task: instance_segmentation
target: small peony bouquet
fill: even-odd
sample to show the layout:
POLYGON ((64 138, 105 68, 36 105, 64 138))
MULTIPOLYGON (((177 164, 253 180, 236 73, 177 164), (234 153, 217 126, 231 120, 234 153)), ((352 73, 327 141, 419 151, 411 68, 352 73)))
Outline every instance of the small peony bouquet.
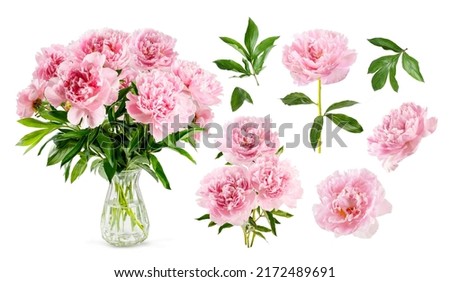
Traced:
POLYGON ((277 134, 270 131, 268 126, 270 121, 262 118, 246 117, 241 117, 226 125, 225 135, 218 141, 220 152, 218 158, 222 156, 227 160, 226 165, 213 171, 205 176, 197 193, 199 197, 198 204, 209 212, 196 220, 210 220, 209 227, 219 225, 219 235, 223 229, 238 226, 242 228, 244 235, 244 242, 247 247, 252 247, 256 236, 266 239, 264 233, 270 233, 277 235, 276 227, 280 222, 277 217, 291 218, 293 215, 279 209, 283 204, 291 208, 295 208, 297 199, 301 198, 303 192, 298 179, 298 172, 287 160, 281 160, 279 156, 283 152, 283 147, 279 148, 279 142, 277 134), (266 221, 265 226, 259 221, 266 221))
POLYGON ((56 45, 43 49, 36 55, 37 65, 31 84, 17 95, 17 113, 21 118, 18 123, 37 130, 25 135, 17 145, 27 147, 27 152, 46 139, 38 153, 39 156, 47 145, 52 144, 47 161, 48 166, 58 164, 64 169, 65 179, 73 182, 84 173, 90 162, 92 171, 96 171, 111 183, 102 217, 102 233, 105 240, 114 245, 125 246, 141 242, 147 237, 148 221, 136 179, 142 169, 170 190, 170 183, 156 154, 164 148, 172 149, 195 163, 191 155, 180 145, 182 141, 195 145, 198 132, 214 117, 210 107, 220 102, 222 88, 214 75, 200 68, 196 63, 178 60, 174 48, 176 39, 153 29, 138 30, 131 34, 111 29, 89 31, 78 40, 66 46, 56 45))

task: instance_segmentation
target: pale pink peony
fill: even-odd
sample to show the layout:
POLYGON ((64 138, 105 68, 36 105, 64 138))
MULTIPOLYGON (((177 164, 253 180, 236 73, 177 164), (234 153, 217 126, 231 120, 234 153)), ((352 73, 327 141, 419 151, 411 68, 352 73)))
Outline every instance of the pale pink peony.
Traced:
POLYGON ((33 74, 33 77, 40 80, 47 81, 57 76, 57 71, 60 64, 66 60, 69 55, 69 53, 66 47, 61 45, 53 45, 47 48, 42 48, 40 53, 36 54, 36 60, 38 64, 36 69, 33 74))
POLYGON ((72 44, 71 48, 76 57, 81 61, 87 55, 96 52, 103 54, 106 58, 104 66, 116 70, 120 70, 124 68, 129 64, 130 58, 129 46, 130 36, 128 33, 111 29, 105 29, 101 30, 94 30, 86 33, 76 42, 72 44))
POLYGON ((16 112, 18 116, 22 118, 31 117, 37 109, 44 97, 44 92, 46 84, 44 80, 34 79, 30 85, 25 89, 18 93, 17 100, 17 110, 16 112))
POLYGON ((298 179, 298 173, 294 167, 287 161, 280 161, 278 157, 279 156, 272 155, 268 156, 263 156, 255 160, 255 163, 251 165, 249 169, 251 182, 253 186, 258 194, 257 199, 260 206, 265 210, 279 209, 284 204, 291 208, 295 208, 297 199, 300 199, 303 193, 303 190, 298 179))
POLYGON ((322 228, 334 232, 336 236, 352 234, 358 237, 365 238, 369 238, 377 231, 378 227, 377 217, 391 212, 392 208, 391 204, 385 199, 384 189, 374 174, 366 169, 350 170, 344 173, 336 172, 328 177, 318 185, 318 193, 322 203, 314 205, 313 210, 316 222, 322 228))
POLYGON ((172 68, 172 72, 181 79, 184 84, 188 89, 190 85, 194 76, 198 74, 204 73, 203 69, 200 68, 197 63, 193 62, 180 60, 177 60, 173 63, 172 68))
MULTIPOLYGON (((214 114, 210 108, 206 106, 202 106, 204 107, 198 107, 195 113, 194 123, 205 129, 206 133, 207 132, 209 131, 208 124, 213 120, 214 114)), ((196 133, 194 136, 196 140, 200 140, 201 134, 202 133, 196 133)))
POLYGON ((218 104, 220 102, 220 98, 219 98, 222 93, 222 87, 219 81, 217 80, 215 75, 211 73, 206 71, 201 71, 203 72, 198 73, 193 76, 190 84, 188 89, 192 96, 199 104, 204 105, 210 106, 218 104))
POLYGON ((126 104, 128 113, 137 121, 143 123, 151 125, 151 132, 157 141, 165 137, 166 135, 179 130, 181 128, 176 128, 177 125, 190 123, 194 117, 196 107, 190 97, 183 92, 183 84, 181 80, 171 73, 155 69, 148 72, 139 74, 136 79, 136 84, 139 95, 135 95, 130 93, 126 96, 129 100, 126 104))
POLYGON ((338 82, 342 80, 347 76, 350 67, 356 59, 356 54, 355 50, 349 50, 347 46, 347 40, 342 34, 335 32, 323 30, 313 30, 297 35, 291 46, 285 46, 283 54, 283 62, 290 72, 295 82, 301 85, 306 85, 321 78, 322 84, 329 84, 338 82))
POLYGON ((201 186, 197 193, 200 198, 198 202, 200 206, 208 209, 212 221, 219 225, 227 223, 239 226, 244 225, 247 221, 250 215, 252 209, 256 207, 255 194, 248 176, 248 172, 245 168, 237 166, 228 166, 217 169, 205 176, 201 182, 201 186))
POLYGON ((60 79, 51 81, 46 89, 45 94, 48 100, 53 106, 58 107, 63 101, 68 101, 71 106, 68 115, 68 120, 73 124, 79 124, 82 120, 82 126, 96 127, 101 124, 105 116, 105 109, 104 105, 109 105, 117 99, 117 94, 119 86, 119 81, 117 76, 117 72, 109 68, 104 68, 105 56, 96 52, 88 55, 80 62, 72 60, 66 61, 59 66, 59 75, 60 79))
POLYGON ((223 152, 224 156, 228 162, 237 165, 241 164, 246 165, 251 164, 256 159, 261 156, 275 153, 279 146, 279 142, 278 135, 270 130, 270 119, 251 117, 240 117, 229 123, 224 126, 224 133, 222 138, 218 140, 219 142, 219 150, 223 152))
POLYGON ((151 29, 145 29, 143 30, 138 30, 132 34, 130 46, 132 54, 133 63, 138 70, 149 70, 155 68, 170 67, 177 55, 174 51, 175 39, 161 32, 151 29))
POLYGON ((385 116, 382 124, 375 128, 372 136, 368 137, 369 151, 370 154, 378 157, 383 163, 384 168, 389 171, 394 171, 397 167, 399 162, 416 151, 422 138, 434 132, 437 126, 437 120, 435 117, 427 118, 427 110, 413 103, 405 103, 398 109, 392 110, 389 115, 385 116))

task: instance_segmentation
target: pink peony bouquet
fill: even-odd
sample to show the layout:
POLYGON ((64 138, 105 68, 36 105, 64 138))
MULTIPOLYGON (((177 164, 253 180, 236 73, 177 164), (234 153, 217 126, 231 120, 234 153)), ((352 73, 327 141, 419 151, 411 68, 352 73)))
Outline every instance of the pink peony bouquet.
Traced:
MULTIPOLYGON (((17 103, 17 114, 22 118, 19 123, 37 130, 23 137, 18 145, 27 146, 29 150, 42 141, 46 136, 50 136, 43 146, 54 143, 49 158, 49 166, 58 163, 65 167, 66 180, 70 174, 72 183, 82 174, 88 161, 93 158, 96 167, 101 169, 110 181, 117 172, 129 169, 133 166, 139 166, 161 179, 165 177, 157 161, 150 162, 150 156, 167 146, 192 159, 185 150, 175 145, 178 140, 194 142, 194 132, 199 130, 214 117, 210 107, 219 103, 222 87, 213 74, 206 71, 193 62, 178 60, 175 50, 175 39, 158 31, 151 29, 138 30, 131 34, 111 29, 104 29, 87 32, 78 40, 66 46, 56 45, 42 49, 36 56, 37 65, 30 85, 18 94, 17 103), (80 169, 70 171, 73 164, 80 169)), ((168 182, 164 179, 163 184, 169 189, 168 182)))
POLYGON ((437 119, 434 117, 427 118, 427 109, 413 103, 403 103, 399 109, 392 110, 389 115, 385 116, 381 125, 377 126, 373 131, 373 135, 368 138, 369 149, 369 153, 382 161, 384 168, 388 171, 393 171, 398 167, 398 163, 407 157, 413 154, 417 149, 422 138, 427 136, 435 131, 437 126, 437 119))
POLYGON ((292 217, 292 215, 279 209, 284 205, 290 208, 295 208, 297 200, 302 197, 302 190, 296 169, 286 160, 281 160, 279 156, 283 149, 278 149, 279 144, 278 135, 265 126, 265 120, 261 118, 241 117, 225 126, 226 135, 219 140, 221 152, 218 157, 223 155, 228 162, 224 167, 218 168, 205 176, 197 193, 199 197, 198 204, 209 211, 197 220, 210 220, 209 226, 219 225, 219 234, 225 228, 240 226, 243 230, 246 247, 252 247, 256 236, 265 239, 264 233, 270 232, 277 236, 276 225, 280 223, 277 217, 292 217), (263 225, 258 221, 266 220, 267 224, 263 225))

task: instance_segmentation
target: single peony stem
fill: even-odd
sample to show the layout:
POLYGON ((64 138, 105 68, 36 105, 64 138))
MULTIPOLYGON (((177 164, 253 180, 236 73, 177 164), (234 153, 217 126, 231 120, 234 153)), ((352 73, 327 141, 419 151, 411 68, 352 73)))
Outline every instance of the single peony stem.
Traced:
POLYGON ((257 86, 259 86, 259 82, 257 78, 257 75, 254 73, 253 75, 257 84, 257 86))
MULTIPOLYGON (((318 104, 317 102, 318 110, 318 116, 322 116, 322 110, 321 87, 321 80, 319 77, 318 82, 318 104)), ((321 135, 318 140, 318 146, 317 150, 320 155, 321 151, 321 135)))

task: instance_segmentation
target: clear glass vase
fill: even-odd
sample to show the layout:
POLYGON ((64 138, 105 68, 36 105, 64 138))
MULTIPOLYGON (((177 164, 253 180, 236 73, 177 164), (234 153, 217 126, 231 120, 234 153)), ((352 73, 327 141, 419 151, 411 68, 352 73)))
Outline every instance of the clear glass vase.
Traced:
POLYGON ((109 186, 104 205, 101 221, 101 230, 103 239, 112 245, 120 247, 132 246, 142 242, 148 237, 149 222, 147 213, 139 186, 139 182, 140 170, 126 170, 115 175, 109 186))

